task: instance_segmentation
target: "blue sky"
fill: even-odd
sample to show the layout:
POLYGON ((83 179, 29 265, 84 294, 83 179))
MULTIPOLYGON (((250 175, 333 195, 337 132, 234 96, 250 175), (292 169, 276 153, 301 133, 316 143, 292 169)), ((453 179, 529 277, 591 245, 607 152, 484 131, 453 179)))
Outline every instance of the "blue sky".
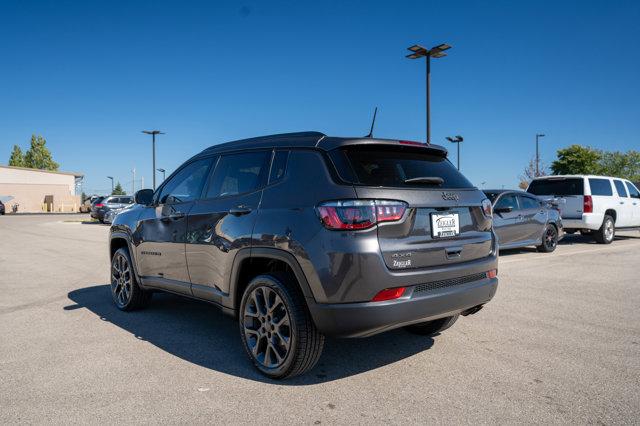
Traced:
POLYGON ((553 161, 557 149, 575 143, 611 150, 640 149, 640 3, 631 1, 479 1, 367 2, 241 1, 237 2, 141 1, 3 1, 0 7, 0 163, 5 164, 14 143, 26 149, 31 133, 43 134, 62 170, 85 172, 86 192, 101 192, 111 187, 106 175, 113 175, 130 190, 132 167, 148 186, 151 180, 151 142, 140 130, 158 128, 168 133, 158 138, 157 165, 171 171, 190 156, 210 145, 240 138, 287 131, 316 130, 339 136, 366 135, 374 106, 379 107, 375 136, 415 140, 425 140, 424 62, 405 60, 405 48, 415 43, 431 46, 445 42, 453 45, 448 57, 435 60, 432 67, 432 142, 445 144, 444 136, 463 134, 462 171, 477 185, 512 187, 533 153, 535 132, 546 133, 540 148, 545 163, 553 161))

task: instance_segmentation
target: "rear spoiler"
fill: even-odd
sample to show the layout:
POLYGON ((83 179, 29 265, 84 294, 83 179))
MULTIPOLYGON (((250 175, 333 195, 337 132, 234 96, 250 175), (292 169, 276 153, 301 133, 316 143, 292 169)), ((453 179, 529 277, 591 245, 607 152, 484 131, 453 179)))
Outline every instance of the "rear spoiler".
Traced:
POLYGON ((369 138, 348 138, 326 137, 321 139, 317 142, 316 147, 329 151, 337 148, 358 145, 369 145, 386 146, 391 147, 391 146, 424 150, 429 153, 445 157, 448 155, 448 151, 444 146, 413 141, 369 138))

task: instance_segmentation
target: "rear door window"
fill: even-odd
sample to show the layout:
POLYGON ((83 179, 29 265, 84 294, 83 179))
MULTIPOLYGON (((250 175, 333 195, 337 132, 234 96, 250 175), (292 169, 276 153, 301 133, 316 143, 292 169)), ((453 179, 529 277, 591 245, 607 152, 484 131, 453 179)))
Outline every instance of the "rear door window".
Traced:
MULTIPOLYGON (((420 150, 406 150, 396 147, 391 148, 376 146, 359 146, 342 149, 342 153, 346 158, 353 172, 353 174, 340 172, 341 177, 354 175, 354 183, 369 186, 396 187, 469 188, 474 187, 445 157, 420 150), (436 178, 433 180, 425 179, 421 182, 409 182, 418 178, 436 178), (438 183, 438 178, 442 179, 442 183, 438 183)), ((337 165, 341 162, 333 160, 337 165)))
POLYGON ((612 196, 613 193, 610 181, 608 179, 594 178, 589 178, 589 183, 591 190, 591 195, 598 196, 612 196))
POLYGON ((625 186, 623 182, 619 180, 614 180, 614 182, 616 189, 617 192, 620 197, 628 197, 628 195, 625 186))
POLYGON ((582 178, 572 178, 562 179, 564 178, 556 179, 552 178, 550 179, 545 179, 533 180, 529 186, 527 192, 537 195, 571 196, 576 195, 584 195, 584 182, 582 178))
POLYGON ((268 164, 271 157, 271 151, 259 151, 224 155, 220 158, 213 174, 207 190, 206 198, 212 198, 229 196, 251 192, 263 186, 268 172, 268 164))

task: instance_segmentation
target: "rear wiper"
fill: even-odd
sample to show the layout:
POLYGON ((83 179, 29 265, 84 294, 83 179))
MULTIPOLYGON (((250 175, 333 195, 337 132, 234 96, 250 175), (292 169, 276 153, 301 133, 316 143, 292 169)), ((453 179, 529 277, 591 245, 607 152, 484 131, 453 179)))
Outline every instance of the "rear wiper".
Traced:
POLYGON ((412 184, 419 183, 441 185, 445 182, 444 181, 441 177, 414 177, 416 178, 412 178, 404 180, 405 185, 406 184, 412 184))

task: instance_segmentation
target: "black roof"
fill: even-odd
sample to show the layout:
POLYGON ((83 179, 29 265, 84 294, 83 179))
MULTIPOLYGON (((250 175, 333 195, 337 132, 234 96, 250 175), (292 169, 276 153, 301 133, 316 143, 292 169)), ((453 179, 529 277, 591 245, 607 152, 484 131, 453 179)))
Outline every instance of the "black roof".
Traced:
POLYGON ((500 194, 508 192, 519 193, 530 195, 532 195, 524 191, 517 189, 482 189, 483 192, 487 193, 491 193, 500 194))
POLYGON ((204 150, 195 157, 219 152, 235 150, 279 147, 286 148, 290 147, 303 148, 318 148, 328 151, 345 145, 362 144, 380 144, 397 145, 403 143, 435 150, 445 154, 447 153, 446 148, 438 145, 427 145, 423 143, 401 141, 397 140, 360 137, 330 137, 320 132, 311 131, 307 132, 284 133, 239 140, 224 143, 212 146, 204 150))

